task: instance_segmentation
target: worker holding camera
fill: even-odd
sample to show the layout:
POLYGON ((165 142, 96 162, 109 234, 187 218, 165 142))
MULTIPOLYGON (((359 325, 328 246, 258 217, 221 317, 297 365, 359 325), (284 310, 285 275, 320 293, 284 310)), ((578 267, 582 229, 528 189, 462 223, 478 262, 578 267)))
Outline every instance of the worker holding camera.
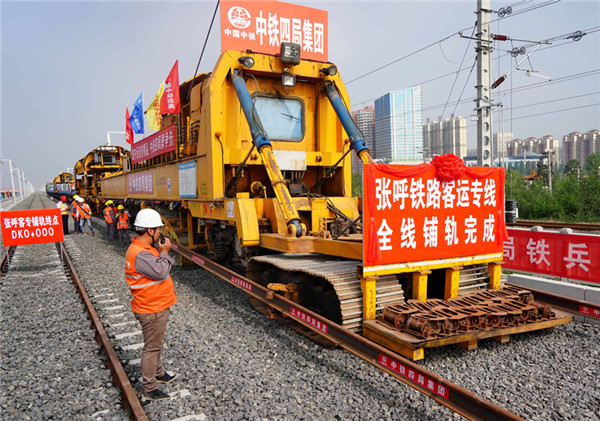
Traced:
POLYGON ((171 247, 171 240, 163 238, 159 228, 164 226, 159 213, 151 209, 143 209, 137 214, 134 224, 137 235, 133 240, 126 254, 125 277, 133 296, 131 306, 136 318, 141 323, 144 345, 142 352, 141 365, 143 384, 142 398, 152 401, 170 399, 169 395, 158 389, 158 383, 171 383, 178 375, 167 373, 162 366, 161 357, 162 346, 170 313, 170 308, 177 300, 170 271, 174 261, 168 254, 171 247))

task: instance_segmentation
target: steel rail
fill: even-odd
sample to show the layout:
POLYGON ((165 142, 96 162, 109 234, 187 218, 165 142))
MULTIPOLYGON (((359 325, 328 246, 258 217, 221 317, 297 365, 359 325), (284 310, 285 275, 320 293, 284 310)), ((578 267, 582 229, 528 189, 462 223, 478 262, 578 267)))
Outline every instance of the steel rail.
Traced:
POLYGON ((66 270, 81 296, 92 323, 92 327, 96 330, 96 340, 101 346, 103 351, 108 358, 108 364, 111 370, 114 383, 121 389, 122 400, 125 405, 131 412, 131 418, 135 420, 144 421, 148 420, 135 391, 115 351, 99 317, 80 279, 72 261, 66 250, 63 243, 57 243, 61 251, 66 270))
POLYGON ((6 273, 7 270, 10 262, 10 258, 16 249, 16 246, 10 246, 4 255, 2 259, 1 268, 1 273, 6 273))
POLYGON ((482 398, 387 349, 363 337, 358 335, 294 302, 246 278, 179 244, 172 242, 172 249, 179 254, 274 309, 318 334, 334 342, 348 351, 434 400, 470 420, 522 420, 524 419, 482 398))
POLYGON ((520 285, 507 283, 506 285, 513 286, 517 288, 524 289, 532 292, 536 302, 544 303, 563 311, 576 315, 600 320, 600 305, 598 304, 563 296, 540 290, 520 285))
POLYGON ((600 223, 570 223, 555 221, 546 221, 524 220, 518 220, 513 223, 507 223, 507 227, 526 227, 541 226, 546 228, 561 229, 566 228, 570 228, 576 231, 600 231, 600 223))

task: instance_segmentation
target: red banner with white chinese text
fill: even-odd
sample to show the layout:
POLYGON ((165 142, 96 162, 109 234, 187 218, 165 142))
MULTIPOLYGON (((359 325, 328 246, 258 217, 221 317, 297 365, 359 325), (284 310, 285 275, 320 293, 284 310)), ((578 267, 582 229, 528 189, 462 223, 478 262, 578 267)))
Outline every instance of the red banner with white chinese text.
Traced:
POLYGON ((221 4, 221 51, 229 50, 244 51, 248 50, 276 55, 280 54, 281 42, 291 42, 301 45, 301 58, 324 62, 328 62, 328 12, 323 10, 275 1, 238 1, 224 0, 221 4))
POLYGON ((0 212, 0 216, 3 246, 12 246, 58 242, 64 241, 61 213, 59 208, 55 209, 41 209, 17 211, 10 211, 0 212))
POLYGON ((504 243, 504 268, 514 270, 543 274, 595 283, 600 283, 600 236, 587 234, 565 234, 556 232, 532 231, 527 229, 512 228, 508 230, 508 236, 504 243))
POLYGON ((501 253, 506 229, 504 222, 504 168, 489 168, 465 167, 460 159, 451 154, 436 158, 436 164, 405 165, 369 164, 364 166, 363 193, 364 248, 363 257, 364 267, 400 264, 410 262, 429 262, 443 259, 491 255, 501 253))
POLYGON ((137 173, 131 173, 127 174, 128 190, 129 194, 154 194, 154 186, 153 173, 149 171, 145 172, 137 173))
POLYGON ((176 125, 174 124, 166 128, 149 136, 133 144, 131 150, 131 160, 132 164, 136 164, 145 160, 150 159, 164 153, 175 151, 176 147, 176 125))

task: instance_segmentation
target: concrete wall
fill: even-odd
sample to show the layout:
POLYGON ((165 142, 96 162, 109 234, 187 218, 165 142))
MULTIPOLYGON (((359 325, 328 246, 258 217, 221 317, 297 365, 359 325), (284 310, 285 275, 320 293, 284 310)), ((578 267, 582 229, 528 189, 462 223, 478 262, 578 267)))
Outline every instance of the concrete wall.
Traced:
MULTIPOLYGON (((595 304, 600 308, 600 288, 569 283, 541 278, 527 275, 517 274, 509 274, 507 277, 507 282, 518 285, 551 293, 584 301, 595 304)), ((575 319, 589 323, 596 324, 600 324, 600 321, 582 316, 574 316, 575 319)))

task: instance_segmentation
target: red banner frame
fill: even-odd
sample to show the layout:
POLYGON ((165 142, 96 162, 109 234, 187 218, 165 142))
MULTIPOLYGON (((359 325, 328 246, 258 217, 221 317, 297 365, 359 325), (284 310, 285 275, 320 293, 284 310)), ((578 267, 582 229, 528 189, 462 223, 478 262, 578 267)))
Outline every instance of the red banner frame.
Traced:
POLYGON ((0 212, 0 220, 3 246, 15 246, 31 244, 36 244, 60 242, 64 241, 61 213, 60 209, 57 208, 53 209, 41 209, 14 211, 8 211, 0 212))
POLYGON ((501 256, 506 230, 504 219, 504 168, 492 168, 465 167, 458 157, 451 156, 459 161, 456 174, 448 176, 439 165, 423 164, 412 166, 375 163, 365 165, 363 169, 363 206, 364 238, 363 265, 368 267, 447 260, 450 267, 456 258, 464 257, 469 259, 479 256, 501 256))
POLYGON ((175 151, 177 143, 177 128, 176 123, 141 140, 133 144, 131 148, 131 163, 134 164, 144 161, 165 153, 175 151))
POLYGON ((328 62, 328 12, 323 10, 275 1, 261 1, 223 0, 220 5, 221 13, 221 52, 228 50, 243 51, 249 50, 274 55, 279 55, 281 42, 292 42, 302 45, 300 58, 324 62, 328 62))
POLYGON ((127 174, 128 192, 130 194, 154 194, 154 179, 152 171, 147 171, 143 172, 136 172, 127 174))
POLYGON ((504 243, 504 268, 506 269, 550 275, 600 284, 600 236, 588 234, 565 234, 556 232, 534 231, 518 228, 509 228, 507 237, 504 243))

